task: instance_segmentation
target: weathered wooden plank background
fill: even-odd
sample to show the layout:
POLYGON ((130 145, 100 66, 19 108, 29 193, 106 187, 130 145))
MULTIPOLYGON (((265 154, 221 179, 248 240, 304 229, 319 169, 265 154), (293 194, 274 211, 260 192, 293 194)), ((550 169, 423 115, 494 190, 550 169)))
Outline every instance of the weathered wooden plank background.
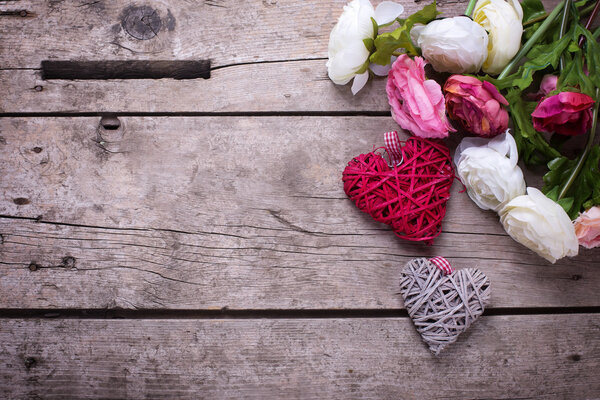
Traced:
POLYGON ((4 323, 0 332, 0 355, 5 366, 0 376, 13 390, 14 398, 122 398, 135 399, 156 398, 210 399, 215 398, 299 398, 322 399, 330 398, 403 399, 527 398, 538 399, 571 398, 584 399, 600 390, 600 377, 597 372, 600 343, 600 318, 595 314, 550 316, 489 316, 477 325, 456 345, 436 358, 423 346, 414 346, 421 339, 406 318, 273 320, 76 320, 12 320, 4 323))
POLYGON ((7 118, 0 122, 5 144, 0 147, 0 168, 13 176, 0 182, 6 200, 0 206, 0 214, 11 217, 0 220, 4 243, 0 260, 6 267, 1 286, 5 290, 4 307, 19 308, 112 308, 177 308, 220 307, 261 309, 282 308, 400 308, 402 303, 397 293, 397 278, 403 265, 413 257, 443 254, 459 266, 480 267, 494 283, 492 307, 599 306, 600 275, 594 273, 597 252, 587 250, 574 260, 564 259, 552 267, 510 238, 503 230, 494 212, 480 212, 455 183, 443 233, 432 247, 398 240, 384 225, 376 224, 346 199, 340 181, 341 171, 350 158, 381 142, 380 133, 395 127, 390 117, 231 117, 121 118, 122 128, 110 132, 101 128, 97 117, 67 118, 7 118), (64 268, 63 258, 74 257, 73 266, 64 268), (33 272, 27 266, 37 264, 33 272))
MULTIPOLYGON (((387 398, 600 398, 600 348, 599 251, 582 249, 580 256, 551 265, 507 237, 494 213, 480 211, 455 182, 442 234, 431 247, 398 240, 389 230, 359 211, 345 198, 339 178, 351 157, 381 145, 382 132, 398 128, 389 115, 383 80, 373 81, 357 96, 329 81, 326 74, 327 38, 346 1, 220 0, 169 3, 164 1, 0 1, 0 216, 0 397, 5 398, 387 398), (407 319, 398 291, 398 272, 411 257, 444 255, 458 267, 478 267, 490 277, 493 287, 491 304, 479 323, 438 359, 430 355, 407 319), (100 61, 109 60, 194 60, 209 59, 213 68, 210 79, 176 80, 42 80, 42 60, 100 61), (105 130, 100 117, 106 112, 117 114, 121 126, 105 130)), ((465 2, 439 3, 446 16, 461 14, 465 2)), ((539 187, 539 175, 528 173, 527 183, 539 187)), ((421 3, 403 2, 408 13, 417 10, 421 3)))

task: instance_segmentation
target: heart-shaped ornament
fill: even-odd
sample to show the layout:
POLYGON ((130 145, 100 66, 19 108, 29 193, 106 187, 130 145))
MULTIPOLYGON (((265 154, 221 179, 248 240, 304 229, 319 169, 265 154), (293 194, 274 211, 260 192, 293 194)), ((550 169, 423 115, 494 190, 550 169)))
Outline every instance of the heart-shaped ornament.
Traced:
POLYGON ((441 226, 446 210, 446 203, 450 196, 450 190, 454 177, 454 173, 448 148, 441 142, 428 140, 417 137, 411 137, 401 146, 396 132, 387 132, 386 137, 386 150, 394 166, 389 166, 387 161, 376 151, 356 157, 349 162, 343 173, 344 191, 360 210, 372 216, 375 220, 391 226, 395 234, 401 238, 413 241, 424 241, 430 245, 441 232, 441 226))
POLYGON ((443 257, 436 257, 430 260, 423 258, 414 259, 407 263, 401 274, 402 278, 400 288, 405 307, 416 328, 431 351, 437 356, 447 345, 455 342, 460 334, 468 329, 484 311, 490 297, 490 281, 479 269, 467 268, 454 271, 443 257))

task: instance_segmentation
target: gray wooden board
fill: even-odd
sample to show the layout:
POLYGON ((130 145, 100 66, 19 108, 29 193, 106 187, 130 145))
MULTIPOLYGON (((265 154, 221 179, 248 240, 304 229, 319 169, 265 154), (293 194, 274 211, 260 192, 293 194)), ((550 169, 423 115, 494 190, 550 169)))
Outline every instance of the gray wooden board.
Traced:
POLYGON ((397 294, 399 271, 409 259, 420 256, 446 255, 457 267, 479 266, 491 279, 493 287, 492 307, 599 306, 598 250, 583 250, 579 256, 551 265, 505 235, 494 213, 479 210, 455 182, 442 234, 432 247, 403 241, 359 210, 345 197, 340 180, 343 168, 352 157, 382 144, 382 133, 396 125, 390 117, 121 117, 121 128, 111 132, 99 127, 99 117, 73 118, 0 118, 0 215, 0 308, 146 308, 325 309, 401 308, 402 302, 397 294))
MULTIPOLYGON (((0 10, 27 10, 27 16, 0 16, 0 67, 5 68, 39 68, 42 60, 50 59, 65 60, 122 60, 126 59, 161 60, 211 59, 214 67, 235 64, 326 57, 329 34, 342 11, 345 0, 328 1, 314 0, 301 1, 291 0, 251 0, 240 2, 233 0, 212 0, 172 3, 156 0, 150 0, 133 4, 128 0, 108 1, 104 0, 89 2, 24 0, 17 2, 4 2, 0 4, 0 10), (146 17, 144 23, 132 24, 139 16, 146 17)), ((440 9, 450 15, 463 13, 465 2, 440 2, 440 9)), ((419 3, 404 2, 406 16, 422 7, 419 3)))
POLYGON ((210 79, 179 80, 167 79, 129 80, 95 80, 91 81, 77 80, 42 80, 38 70, 0 70, 0 86, 5 91, 0 98, 0 113, 47 112, 61 112, 65 113, 80 112, 183 112, 332 112, 371 111, 390 112, 385 89, 385 78, 374 79, 357 96, 351 96, 350 85, 337 86, 328 79, 324 60, 301 61, 237 65, 213 71, 210 79))
POLYGON ((48 399, 140 399, 163 398, 196 399, 246 398, 361 399, 557 399, 591 399, 600 397, 600 317, 596 314, 569 314, 563 315, 485 316, 437 358, 430 354, 407 318, 361 319, 200 320, 0 320, 0 395, 5 399, 41 398, 48 399))
MULTIPOLYGON (((329 30, 343 7, 343 2, 260 2, 256 0, 238 4, 227 1, 181 4, 173 8, 172 13, 186 15, 184 24, 169 32, 166 25, 160 24, 167 32, 148 40, 139 40, 120 31, 115 33, 109 28, 119 20, 119 13, 130 3, 97 1, 91 3, 20 1, 17 8, 34 10, 29 17, 1 17, 0 34, 0 86, 5 90, 0 99, 0 113, 41 112, 242 112, 281 111, 323 112, 340 111, 389 111, 382 78, 374 80, 356 96, 351 96, 349 86, 336 86, 328 79, 325 64, 329 30), (41 80, 38 63, 49 58, 93 60, 112 59, 199 59, 218 49, 219 58, 212 56, 214 65, 223 67, 213 71, 210 80, 99 80, 91 81, 41 80), (270 30, 284 18, 289 29, 278 32, 277 46, 272 46, 273 40, 261 30, 248 30, 234 40, 229 26, 239 26, 241 17, 249 8, 270 30), (148 50, 132 51, 115 45, 124 39, 130 47, 152 48, 159 46, 162 50, 156 53, 148 50), (297 7, 305 7, 311 12, 295 15, 297 7), (202 24, 211 21, 208 33, 202 24), (244 51, 235 52, 236 46, 244 46, 244 51), (311 17, 310 26, 306 20, 307 14, 311 17), (221 22, 214 25, 212 17, 221 22), (307 30, 315 30, 310 34, 305 34, 307 30)), ((465 3, 441 3, 441 8, 447 16, 461 14, 465 3)), ((14 9, 17 3, 0 1, 0 10, 14 9)), ((153 2, 159 15, 168 14, 163 3, 153 2)), ((406 3, 407 13, 415 11, 418 3, 406 3)), ((557 1, 544 1, 548 10, 557 1)))

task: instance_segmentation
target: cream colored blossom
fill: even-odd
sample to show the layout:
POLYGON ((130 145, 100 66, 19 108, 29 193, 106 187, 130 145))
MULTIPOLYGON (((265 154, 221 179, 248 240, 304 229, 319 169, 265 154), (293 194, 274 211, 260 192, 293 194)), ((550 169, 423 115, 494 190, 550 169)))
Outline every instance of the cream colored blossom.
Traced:
POLYGON ((480 70, 488 55, 488 36, 485 30, 481 26, 465 16, 457 16, 457 17, 435 20, 424 26, 415 26, 411 32, 411 37, 414 43, 421 48, 423 57, 439 72, 461 73, 475 73, 480 70))
POLYGON ((537 189, 529 187, 526 195, 519 196, 510 201, 500 212, 502 225, 506 231, 513 239, 527 247, 552 263, 566 256, 572 257, 577 255, 579 246, 574 227, 569 217, 561 206, 547 197, 537 189))
POLYGON ((473 15, 473 20, 484 28, 489 33, 488 52, 488 56, 483 65, 483 71, 490 74, 499 74, 502 70, 516 54, 520 48, 523 29, 522 24, 523 12, 520 3, 516 0, 480 0, 476 3, 473 15))
POLYGON ((510 133, 506 132, 492 139, 474 138, 464 138, 455 152, 455 160, 457 174, 466 188, 469 196, 479 207, 485 210, 490 209, 497 212, 512 199, 525 193, 526 187, 522 172, 517 164, 518 156, 516 144, 510 133))
POLYGON ((368 61, 370 53, 362 40, 369 39, 375 39, 375 31, 371 17, 375 20, 378 25, 383 25, 394 21, 404 10, 402 5, 387 1, 382 2, 375 10, 369 0, 353 0, 344 7, 343 12, 330 34, 328 49, 328 60, 327 64, 329 78, 336 84, 343 85, 355 78, 352 88, 353 93, 358 92, 366 83, 368 79, 368 61))

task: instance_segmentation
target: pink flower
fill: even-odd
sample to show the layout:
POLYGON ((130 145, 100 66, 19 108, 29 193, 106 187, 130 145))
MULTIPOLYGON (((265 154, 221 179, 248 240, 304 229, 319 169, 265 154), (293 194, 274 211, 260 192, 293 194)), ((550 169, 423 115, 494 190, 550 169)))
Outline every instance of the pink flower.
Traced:
POLYGON ((446 138, 449 131, 455 131, 450 124, 445 114, 445 103, 440 85, 433 80, 427 80, 425 76, 424 67, 426 63, 423 58, 417 57, 413 60, 404 53, 394 63, 388 75, 386 89, 394 120, 403 128, 422 138, 446 138))
POLYGON ((592 108, 594 101, 591 97, 583 93, 569 92, 561 92, 561 93, 542 99, 532 114, 533 125, 536 130, 542 132, 555 132, 563 135, 574 136, 582 134, 590 129, 592 122, 592 108))
POLYGON ((558 76, 547 74, 543 78, 540 84, 539 92, 527 94, 529 99, 538 101, 549 93, 557 89, 558 76))
POLYGON ((444 86, 446 106, 450 118, 457 121, 464 130, 485 138, 495 136, 506 131, 508 127, 508 113, 502 105, 508 105, 507 100, 502 96, 494 85, 486 81, 481 81, 474 77, 458 75, 451 75, 444 86))
POLYGON ((575 232, 580 245, 588 248, 592 248, 600 246, 600 207, 595 206, 580 215, 575 221, 575 232))

